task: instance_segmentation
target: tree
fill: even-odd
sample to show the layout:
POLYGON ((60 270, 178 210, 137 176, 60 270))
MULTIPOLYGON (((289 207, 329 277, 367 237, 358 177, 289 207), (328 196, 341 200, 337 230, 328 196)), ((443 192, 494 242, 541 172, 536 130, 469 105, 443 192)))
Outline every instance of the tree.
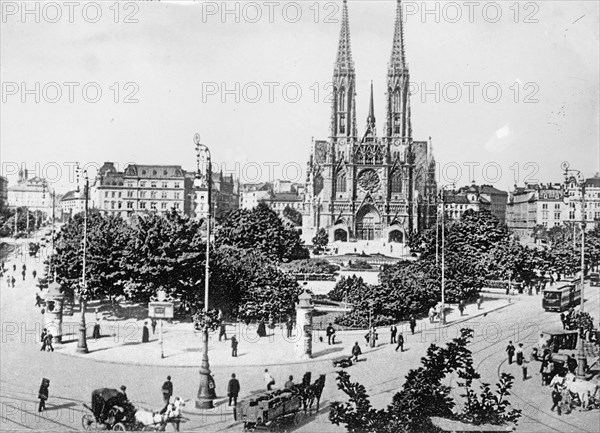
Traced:
POLYGON ((283 216, 289 220, 290 222, 296 226, 302 226, 302 215, 298 210, 291 208, 288 204, 283 211, 283 216))
POLYGON ((340 280, 336 284, 333 290, 328 293, 329 299, 336 301, 356 302, 369 288, 362 278, 353 275, 345 278, 343 275, 340 280))
POLYGON ((336 425, 345 424, 348 432, 433 432, 440 431, 432 424, 431 417, 435 416, 460 420, 476 424, 487 423, 500 425, 518 421, 520 414, 520 410, 509 410, 510 403, 505 398, 512 386, 512 375, 504 374, 497 385, 498 395, 493 395, 489 389, 489 385, 483 384, 481 397, 477 398, 471 390, 472 381, 480 376, 473 368, 472 352, 467 347, 472 338, 473 330, 462 328, 460 337, 454 338, 444 349, 433 344, 428 348, 426 357, 421 358, 422 366, 409 372, 401 390, 393 398, 392 402, 386 409, 377 410, 372 407, 364 386, 350 381, 350 376, 344 371, 338 372, 338 388, 350 398, 346 403, 335 402, 331 404, 329 420, 336 425), (462 411, 455 411, 456 403, 451 393, 452 389, 446 384, 448 376, 454 373, 465 380, 460 386, 468 390, 460 396, 466 398, 467 403, 462 411))
POLYGON ((314 254, 321 254, 324 250, 324 248, 328 245, 329 241, 329 236, 327 232, 324 228, 320 228, 315 235, 312 240, 314 248, 313 250, 314 254))
POLYGON ((292 227, 286 226, 279 216, 267 204, 261 203, 252 210, 241 209, 230 212, 218 228, 216 234, 216 242, 217 246, 227 245, 249 250, 257 250, 276 260, 291 260, 308 258, 309 254, 300 238, 298 231, 292 227))

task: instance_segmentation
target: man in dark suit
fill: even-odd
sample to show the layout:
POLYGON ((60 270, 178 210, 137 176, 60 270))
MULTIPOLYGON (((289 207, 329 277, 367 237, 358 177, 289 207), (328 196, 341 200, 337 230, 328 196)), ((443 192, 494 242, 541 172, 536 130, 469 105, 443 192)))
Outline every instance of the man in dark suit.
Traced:
POLYGON ((237 398, 239 394, 240 390, 240 384, 236 377, 235 373, 233 373, 230 380, 228 384, 227 393, 229 401, 228 404, 230 407, 233 400, 233 405, 236 406, 237 404, 237 398))

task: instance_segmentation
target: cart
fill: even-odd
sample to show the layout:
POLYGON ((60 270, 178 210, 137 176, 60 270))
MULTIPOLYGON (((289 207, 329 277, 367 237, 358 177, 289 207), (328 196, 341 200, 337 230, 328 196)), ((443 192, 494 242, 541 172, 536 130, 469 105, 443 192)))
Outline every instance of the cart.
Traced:
POLYGON ((91 406, 84 404, 82 405, 92 413, 86 414, 82 416, 82 426, 84 430, 104 430, 125 431, 129 428, 131 430, 135 429, 135 423, 134 418, 135 408, 129 403, 121 392, 115 389, 105 388, 93 390, 91 397, 91 406))
POLYGON ((302 398, 291 390, 281 390, 261 396, 256 399, 241 402, 236 408, 236 418, 244 423, 244 431, 264 430, 269 431, 277 430, 280 423, 292 421, 295 425, 300 422, 300 410, 302 406, 302 398))
POLYGON ((353 365, 352 356, 340 356, 342 357, 335 358, 333 361, 333 367, 335 368, 339 367, 344 368, 346 368, 352 365, 353 365))

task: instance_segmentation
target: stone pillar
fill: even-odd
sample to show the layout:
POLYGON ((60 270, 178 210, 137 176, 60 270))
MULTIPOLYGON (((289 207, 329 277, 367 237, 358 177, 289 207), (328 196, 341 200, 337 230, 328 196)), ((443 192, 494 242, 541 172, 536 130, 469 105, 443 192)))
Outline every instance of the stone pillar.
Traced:
POLYGON ((53 335, 53 343, 62 343, 63 327, 62 329, 63 315, 63 305, 65 296, 62 292, 61 285, 54 281, 48 285, 48 292, 43 296, 46 303, 44 318, 44 327, 53 335))
POLYGON ((312 358, 312 311, 314 310, 314 306, 311 295, 305 290, 298 298, 298 303, 296 306, 296 328, 300 334, 295 349, 297 359, 308 359, 312 358))

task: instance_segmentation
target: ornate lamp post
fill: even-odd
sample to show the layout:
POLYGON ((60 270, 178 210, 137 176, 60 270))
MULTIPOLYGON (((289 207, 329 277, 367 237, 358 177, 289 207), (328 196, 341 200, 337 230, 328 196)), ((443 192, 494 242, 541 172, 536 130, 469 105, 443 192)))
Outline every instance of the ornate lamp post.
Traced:
POLYGON ((87 241, 87 229, 88 207, 88 202, 89 180, 87 170, 84 170, 84 195, 85 199, 84 212, 83 245, 82 270, 82 276, 80 294, 80 308, 81 312, 79 326, 79 330, 77 348, 77 352, 82 353, 88 353, 88 350, 86 336, 86 325, 85 312, 87 303, 85 294, 86 284, 86 263, 87 241))
MULTIPOLYGON (((564 171, 565 183, 571 182, 579 186, 581 190, 581 196, 580 200, 581 206, 581 272, 580 280, 581 288, 581 297, 580 312, 584 313, 584 304, 585 300, 584 291, 585 250, 586 209, 585 208, 585 192, 586 180, 581 171, 569 168, 568 162, 563 162, 561 167, 564 171)), ((577 357, 578 363, 577 376, 581 377, 585 377, 587 366, 587 360, 584 348, 584 339, 582 338, 580 333, 578 337, 577 350, 577 357)), ((565 192, 565 198, 567 195, 565 190, 565 192)))
MULTIPOLYGON (((206 160, 206 165, 205 174, 206 178, 207 198, 207 205, 205 209, 205 218, 207 230, 205 268, 205 277, 204 310, 205 314, 208 313, 209 289, 209 275, 210 267, 209 262, 210 246, 211 206, 212 184, 211 156, 210 149, 205 145, 200 143, 200 135, 195 133, 194 140, 197 157, 197 170, 196 179, 202 179, 200 165, 201 160, 206 160)), ((214 391, 214 380, 211 375, 209 364, 208 351, 208 329, 206 326, 203 331, 203 352, 201 364, 199 372, 200 376, 199 388, 196 401, 196 408, 203 409, 209 409, 213 408, 214 391)))
MULTIPOLYGON (((441 297, 440 320, 440 324, 446 324, 445 309, 445 191, 447 187, 452 186, 454 189, 454 183, 449 185, 444 185, 440 190, 440 194, 442 207, 441 212, 442 221, 441 234, 441 297)), ((436 248, 437 246, 437 238, 436 240, 436 248)))

